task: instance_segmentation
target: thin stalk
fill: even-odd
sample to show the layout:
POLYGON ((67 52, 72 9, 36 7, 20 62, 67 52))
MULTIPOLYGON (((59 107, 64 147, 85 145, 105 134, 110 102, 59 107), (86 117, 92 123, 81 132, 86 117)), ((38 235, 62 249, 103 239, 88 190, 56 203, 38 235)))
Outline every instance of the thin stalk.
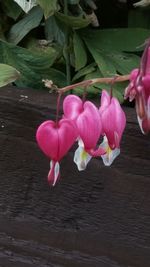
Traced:
POLYGON ((83 87, 84 91, 83 90, 82 101, 85 102, 86 100, 87 94, 87 90, 88 86, 83 87))
POLYGON ((118 76, 116 74, 113 79, 112 77, 112 82, 110 84, 110 96, 112 99, 113 95, 113 87, 116 81, 118 76))
MULTIPOLYGON (((58 92, 64 93, 71 90, 76 88, 76 87, 80 86, 84 88, 89 86, 90 85, 98 83, 103 83, 110 84, 114 81, 114 77, 110 78, 112 77, 107 78, 108 77, 104 78, 97 78, 83 81, 78 83, 72 84, 62 88, 57 88, 58 92)), ((129 80, 130 76, 131 75, 119 75, 115 77, 115 82, 121 82, 129 80)))
POLYGON ((60 92, 58 93, 57 102, 56 115, 56 127, 58 124, 59 116, 60 104, 62 93, 60 92))
MULTIPOLYGON (((84 88, 94 84, 99 83, 112 84, 113 81, 114 83, 114 77, 106 77, 102 78, 96 78, 88 80, 84 80, 84 81, 69 85, 62 88, 58 88, 57 86, 53 84, 51 80, 43 80, 44 84, 45 82, 45 87, 50 88, 48 89, 54 90, 61 93, 65 93, 66 92, 74 89, 78 87, 78 86, 83 87, 83 90, 85 90, 84 88)), ((128 75, 121 75, 115 76, 115 83, 118 82, 128 81, 130 78, 130 74, 126 74, 128 75)))

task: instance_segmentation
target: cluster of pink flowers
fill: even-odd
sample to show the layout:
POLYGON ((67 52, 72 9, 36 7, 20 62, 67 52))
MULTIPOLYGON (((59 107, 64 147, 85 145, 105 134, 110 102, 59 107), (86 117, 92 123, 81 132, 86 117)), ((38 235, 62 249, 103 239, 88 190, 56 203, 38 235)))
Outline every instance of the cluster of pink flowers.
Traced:
POLYGON ((140 67, 137 69, 132 70, 131 74, 130 75, 130 82, 128 86, 125 91, 125 98, 129 98, 131 102, 134 98, 135 100, 137 117, 142 133, 147 134, 150 130, 150 42, 148 42, 142 57, 140 67))
POLYGON ((48 174, 48 182, 54 186, 60 175, 60 161, 65 156, 76 141, 78 142, 78 147, 74 155, 74 161, 79 171, 84 170, 92 157, 101 157, 105 165, 109 166, 120 153, 120 143, 126 122, 126 117, 117 99, 109 95, 107 91, 102 90, 101 101, 99 109, 90 101, 82 101, 77 95, 70 95, 66 96, 63 102, 63 115, 61 120, 55 122, 51 120, 46 121, 40 125, 37 130, 36 137, 38 144, 41 149, 50 159, 50 170, 48 174), (100 137, 103 137, 103 142, 99 144, 100 137))
MULTIPOLYGON (((120 153, 120 143, 126 122, 126 117, 117 99, 109 95, 107 91, 103 90, 101 97, 100 107, 98 109, 92 102, 81 100, 77 95, 70 95, 65 98, 63 104, 63 116, 61 120, 55 122, 51 120, 43 122, 37 130, 36 137, 39 146, 44 153, 51 159, 50 164, 50 170, 48 176, 48 182, 54 186, 60 175, 60 167, 59 163, 76 141, 78 142, 78 147, 74 155, 74 161, 79 171, 84 170, 92 157, 101 157, 106 166, 110 166, 114 160, 120 153), (99 142, 101 137, 104 139, 100 145, 99 142)), ((130 101, 135 100, 137 116, 140 127, 144 134, 150 132, 150 41, 149 41, 144 51, 141 61, 140 67, 131 71, 130 78, 130 82, 125 91, 125 98, 129 98, 130 101)))

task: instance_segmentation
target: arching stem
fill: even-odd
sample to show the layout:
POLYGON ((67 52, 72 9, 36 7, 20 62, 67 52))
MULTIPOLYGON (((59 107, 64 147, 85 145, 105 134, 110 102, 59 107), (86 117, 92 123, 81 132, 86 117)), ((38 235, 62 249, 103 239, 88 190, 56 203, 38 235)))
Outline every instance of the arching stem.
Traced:
MULTIPOLYGON (((114 77, 110 78, 97 78, 83 81, 78 83, 72 84, 62 88, 57 88, 58 92, 60 92, 64 93, 70 90, 74 89, 79 86, 83 87, 84 88, 97 83, 102 83, 111 84, 114 79, 114 77)), ((115 82, 121 82, 129 80, 130 76, 130 75, 119 75, 115 77, 115 82)))
POLYGON ((56 126, 57 126, 59 118, 60 104, 62 93, 63 92, 58 92, 57 102, 56 115, 56 126))

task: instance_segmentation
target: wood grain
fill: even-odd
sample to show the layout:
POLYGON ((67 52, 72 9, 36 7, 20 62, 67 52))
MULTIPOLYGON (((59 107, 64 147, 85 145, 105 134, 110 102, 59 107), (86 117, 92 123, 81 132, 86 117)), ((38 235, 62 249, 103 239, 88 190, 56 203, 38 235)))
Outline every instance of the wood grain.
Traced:
POLYGON ((85 172, 78 172, 72 161, 73 149, 61 162, 61 180, 53 189, 48 186, 46 178, 49 166, 48 160, 39 150, 35 141, 35 132, 38 125, 47 118, 55 118, 56 95, 50 94, 46 91, 42 92, 26 89, 19 89, 7 87, 0 90, 0 267, 45 267, 49 266, 64 267, 150 267, 150 137, 142 135, 138 126, 134 108, 125 108, 128 122, 121 146, 121 154, 111 167, 105 167, 100 159, 93 159, 85 172))

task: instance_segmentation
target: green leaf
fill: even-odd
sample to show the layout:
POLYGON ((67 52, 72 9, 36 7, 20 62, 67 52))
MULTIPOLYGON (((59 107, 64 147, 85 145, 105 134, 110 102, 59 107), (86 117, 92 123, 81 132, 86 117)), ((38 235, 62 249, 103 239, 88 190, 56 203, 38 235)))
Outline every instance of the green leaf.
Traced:
POLYGON ((76 32, 74 32, 73 38, 73 42, 75 57, 75 69, 76 71, 84 67, 87 63, 87 56, 84 44, 82 40, 76 32))
POLYGON ((38 74, 39 72, 39 76, 38 78, 36 73, 35 79, 33 76, 33 73, 30 75, 26 73, 27 75, 22 76, 22 79, 18 80, 15 82, 17 86, 22 87, 26 87, 39 89, 43 89, 44 87, 44 85, 42 81, 43 79, 47 80, 46 79, 52 80, 55 85, 61 88, 62 87, 66 86, 66 77, 64 73, 54 68, 50 68, 45 71, 46 72, 42 71, 40 72, 38 69, 37 72, 38 74), (27 78, 28 75, 28 80, 27 78))
POLYGON ((8 37, 8 41, 14 43, 14 44, 18 44, 30 31, 38 26, 39 26, 40 23, 42 19, 43 15, 43 13, 40 7, 36 6, 38 7, 34 7, 25 17, 15 24, 14 24, 9 32, 8 37))
POLYGON ((25 13, 28 13, 33 7, 37 5, 36 0, 14 0, 21 8, 25 13))
POLYGON ((96 54, 95 52, 94 55, 93 55, 96 61, 100 71, 104 77, 112 77, 116 75, 117 73, 115 66, 113 63, 105 53, 100 53, 98 50, 96 54))
POLYGON ((107 51, 111 52, 112 51, 124 51, 128 52, 139 51, 143 50, 143 45, 145 42, 145 40, 149 38, 150 34, 150 30, 141 28, 120 28, 122 29, 117 28, 119 29, 115 29, 95 30, 88 30, 88 29, 80 31, 81 36, 83 37, 87 45, 88 46, 92 46, 94 50, 95 49, 107 51))
POLYGON ((60 44, 62 46, 64 45, 65 41, 65 36, 63 32, 57 23, 57 18, 56 20, 55 16, 52 16, 48 18, 45 22, 45 31, 46 39, 52 42, 56 42, 60 44))
POLYGON ((14 1, 10 0, 7 0, 3 1, 1 5, 2 5, 2 9, 5 14, 15 20, 19 17, 22 11, 22 10, 14 1))
MULTIPOLYGON (((127 53, 121 52, 128 49, 133 48, 133 50, 136 50, 136 44, 140 44, 135 42, 135 40, 133 41, 131 46, 130 39, 127 45, 127 38, 125 43, 125 39, 128 33, 132 34, 131 33, 131 30, 127 31, 125 35, 124 29, 122 30, 118 29, 120 30, 116 30, 116 37, 114 37, 110 38, 113 31, 115 36, 115 31, 113 30, 102 30, 94 31, 93 38, 90 34, 85 36, 85 35, 82 31, 82 35, 88 48, 96 62, 103 76, 113 76, 118 73, 123 74, 129 74, 132 69, 137 67, 139 64, 140 58, 137 56, 131 53, 127 53), (123 48, 122 38, 123 39, 124 39, 125 45, 123 48), (121 50, 119 45, 118 47, 118 43, 121 44, 121 45, 122 51, 121 50), (117 40, 117 36, 120 36, 120 39, 117 40), (125 37, 122 36, 123 31, 125 36, 125 37), (100 38, 103 36, 104 40, 100 38), (106 33, 110 33, 108 35, 108 37, 106 33), (129 48, 129 44, 130 42, 130 46, 129 48)), ((146 41, 141 37, 137 37, 142 40, 140 41, 142 42, 146 41)), ((150 32, 150 31, 146 31, 147 33, 150 32)), ((85 31, 86 33, 90 31, 85 31)), ((137 38, 132 38, 135 39, 137 38)))
POLYGON ((106 77, 113 76, 116 74, 116 69, 114 65, 107 56, 105 52, 104 54, 104 50, 103 52, 99 49, 94 47, 94 43, 93 46, 90 42, 88 43, 87 44, 88 48, 92 55, 99 68, 99 69, 103 75, 104 76, 106 77))
POLYGON ((121 53, 114 52, 108 53, 107 51, 103 51, 103 53, 99 52, 101 51, 92 50, 91 48, 91 52, 96 61, 101 72, 105 77, 108 76, 108 77, 111 76, 111 77, 119 73, 120 74, 127 74, 131 72, 132 70, 133 69, 138 67, 140 63, 140 57, 136 55, 127 53, 121 53))
POLYGON ((89 19, 80 17, 68 16, 63 14, 59 12, 56 12, 55 15, 58 19, 59 20, 63 23, 69 27, 76 29, 83 28, 89 25, 90 21, 89 19))
POLYGON ((46 19, 50 16, 52 16, 57 10, 58 12, 58 6, 57 2, 59 1, 55 0, 37 0, 37 2, 41 7, 44 13, 45 19, 46 19))
POLYGON ((38 40, 34 38, 29 38, 28 42, 26 42, 26 48, 30 51, 35 54, 35 53, 39 56, 46 58, 47 55, 47 60, 50 60, 51 64, 50 63, 51 67, 53 63, 57 60, 57 67, 58 65, 58 59, 60 59, 62 57, 63 51, 61 46, 54 44, 56 45, 51 46, 48 41, 44 40, 38 40))
POLYGON ((14 68, 11 66, 4 64, 0 64, 0 87, 4 86, 15 81, 15 80, 19 78, 19 76, 20 76, 18 71, 14 68))
POLYGON ((27 49, 16 46, 10 43, 5 42, 1 40, 0 41, 0 62, 3 63, 8 64, 14 67, 19 71, 21 75, 20 79, 16 82, 16 84, 24 87, 43 88, 44 86, 42 82, 42 79, 49 79, 54 81, 57 85, 61 87, 65 85, 66 83, 66 78, 63 72, 55 70, 54 68, 52 69, 51 67, 57 58, 59 56, 60 52, 53 48, 49 47, 46 49, 36 52, 32 52, 27 49))
POLYGON ((84 77, 84 80, 92 79, 96 78, 100 78, 103 77, 103 76, 99 69, 97 67, 94 71, 88 74, 84 77))
POLYGON ((136 55, 127 53, 113 53, 109 54, 109 59, 111 60, 115 67, 117 72, 119 72, 121 74, 125 74, 130 73, 133 69, 138 67, 140 63, 140 57, 136 55))
POLYGON ((95 71, 96 63, 91 63, 91 64, 80 70, 76 73, 72 80, 72 82, 73 82, 79 79, 87 74, 91 73, 91 72, 95 71))

